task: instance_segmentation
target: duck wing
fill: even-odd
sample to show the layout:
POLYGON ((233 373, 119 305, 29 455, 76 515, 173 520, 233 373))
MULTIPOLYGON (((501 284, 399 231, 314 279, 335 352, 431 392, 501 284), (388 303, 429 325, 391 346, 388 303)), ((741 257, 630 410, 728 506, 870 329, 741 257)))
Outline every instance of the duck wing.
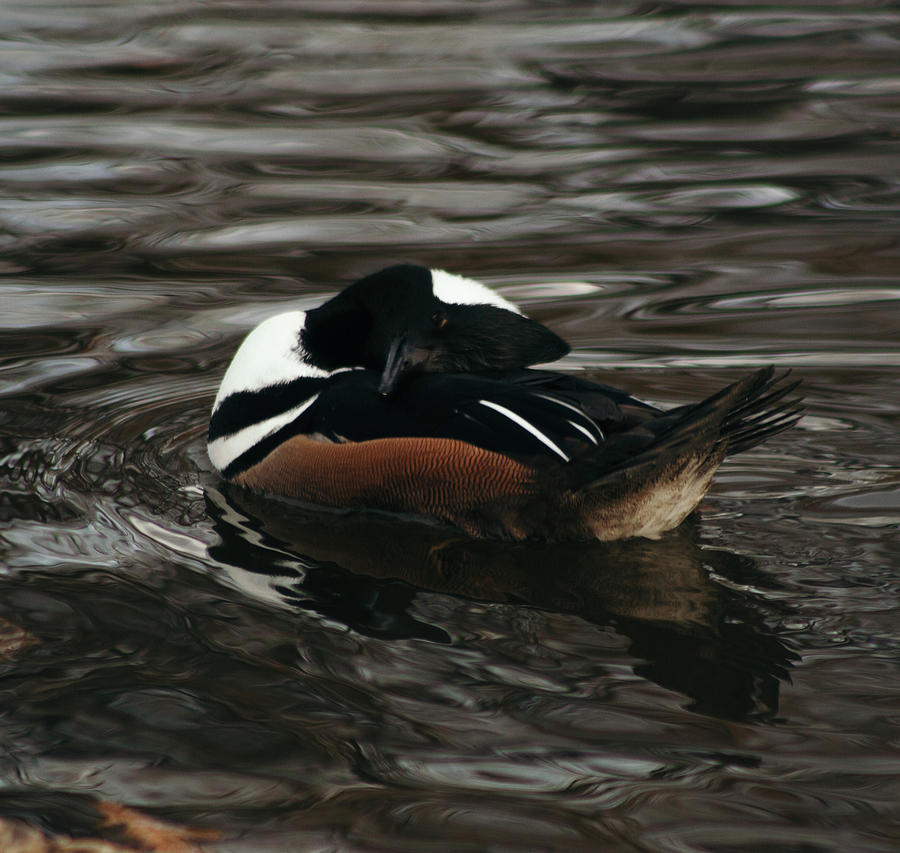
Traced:
POLYGON ((387 398, 378 392, 380 377, 377 372, 357 368, 318 378, 284 383, 226 401, 211 422, 210 437, 222 440, 232 433, 272 424, 272 429, 260 428, 252 443, 222 470, 228 479, 253 466, 286 440, 301 434, 336 443, 407 437, 452 439, 536 465, 574 462, 572 475, 577 483, 586 483, 649 452, 663 456, 675 446, 696 439, 697 424, 713 421, 725 454, 741 451, 796 421, 794 408, 780 401, 794 386, 773 378, 771 370, 759 372, 735 393, 733 386, 700 403, 663 412, 619 390, 565 374, 524 369, 502 374, 421 374, 410 378, 387 398))
POLYGON ((256 429, 254 439, 222 469, 229 479, 258 462, 281 443, 299 434, 333 442, 357 442, 385 438, 412 437, 453 439, 532 463, 551 460, 566 462, 603 445, 613 435, 632 430, 638 424, 662 413, 614 389, 548 371, 519 370, 494 374, 422 374, 408 378, 389 398, 379 394, 379 373, 359 368, 317 378, 306 378, 274 385, 261 390, 233 395, 222 404, 211 422, 210 441, 221 441, 242 431, 246 436, 256 429))
POLYGON ((428 437, 454 439, 515 457, 545 457, 565 461, 604 442, 607 428, 624 423, 624 417, 615 405, 605 407, 603 419, 591 417, 571 395, 554 394, 549 377, 540 382, 530 376, 520 381, 521 370, 512 375, 424 374, 410 378, 387 399, 378 393, 378 375, 369 371, 353 371, 333 378, 296 426, 300 432, 318 435, 332 441, 357 441, 394 437, 428 437))

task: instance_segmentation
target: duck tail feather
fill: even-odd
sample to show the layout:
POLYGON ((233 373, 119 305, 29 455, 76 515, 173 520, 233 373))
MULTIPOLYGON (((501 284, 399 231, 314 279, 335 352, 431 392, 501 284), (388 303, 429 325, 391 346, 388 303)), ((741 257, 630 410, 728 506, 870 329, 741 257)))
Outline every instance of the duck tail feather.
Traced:
POLYGON ((779 374, 770 366, 756 371, 729 385, 697 404, 678 408, 662 416, 653 431, 642 427, 610 438, 605 445, 575 459, 567 466, 568 486, 574 491, 601 489, 624 476, 631 481, 654 476, 663 470, 690 464, 705 470, 714 470, 725 456, 748 449, 797 423, 804 411, 799 400, 784 400, 799 385, 799 381, 788 382, 789 371, 779 374))
POLYGON ((742 452, 753 447, 772 436, 793 426, 801 419, 805 410, 800 398, 785 399, 800 385, 800 380, 789 381, 790 369, 778 375, 771 367, 754 374, 757 378, 740 403, 728 410, 722 422, 719 439, 727 455, 742 452))

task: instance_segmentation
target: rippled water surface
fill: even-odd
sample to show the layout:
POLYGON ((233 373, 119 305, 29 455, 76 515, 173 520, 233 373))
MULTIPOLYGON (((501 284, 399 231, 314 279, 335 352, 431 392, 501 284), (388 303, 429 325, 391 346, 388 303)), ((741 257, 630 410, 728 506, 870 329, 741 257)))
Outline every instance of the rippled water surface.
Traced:
POLYGON ((900 557, 900 310, 900 13, 892 3, 550 3, 521 0, 6 2, 0 8, 0 307, 0 780, 0 850, 39 850, 47 837, 91 839, 89 849, 251 851, 892 851, 900 838, 900 557), (227 491, 208 470, 203 435, 216 386, 243 333, 270 313, 310 306, 366 272, 406 259, 485 279, 573 342, 568 368, 669 406, 700 398, 753 366, 774 363, 802 376, 809 412, 799 427, 726 464, 698 517, 660 541, 547 547, 472 542, 429 525, 318 514, 227 491))

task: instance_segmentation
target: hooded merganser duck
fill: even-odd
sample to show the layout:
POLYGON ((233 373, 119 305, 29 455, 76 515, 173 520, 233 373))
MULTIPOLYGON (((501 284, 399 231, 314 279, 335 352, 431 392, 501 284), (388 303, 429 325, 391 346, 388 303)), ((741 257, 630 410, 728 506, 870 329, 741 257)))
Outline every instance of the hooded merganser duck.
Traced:
POLYGON ((447 521, 473 536, 543 540, 653 538, 680 524, 700 502, 724 456, 747 449, 794 424, 801 417, 798 402, 783 399, 795 386, 769 368, 756 371, 699 403, 663 411, 608 386, 532 366, 557 360, 570 350, 561 338, 481 282, 420 266, 400 264, 363 278, 313 310, 282 313, 263 322, 244 340, 225 375, 215 401, 210 421, 208 451, 215 468, 228 480, 249 488, 328 507, 384 510, 447 521))

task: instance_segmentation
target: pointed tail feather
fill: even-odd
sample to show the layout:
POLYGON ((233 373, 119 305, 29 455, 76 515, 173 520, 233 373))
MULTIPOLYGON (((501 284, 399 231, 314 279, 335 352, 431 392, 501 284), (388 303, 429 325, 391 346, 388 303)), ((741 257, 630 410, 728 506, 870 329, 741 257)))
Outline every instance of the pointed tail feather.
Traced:
POLYGON ((803 415, 804 409, 801 399, 784 399, 801 384, 799 379, 788 383, 790 369, 777 376, 770 366, 747 378, 753 380, 743 403, 729 410, 722 423, 720 439, 725 445, 725 452, 729 455, 747 450, 774 435, 795 425, 803 415))
POLYGON ((652 433, 643 428, 614 437, 597 451, 586 454, 568 466, 569 487, 574 490, 591 490, 621 471, 629 471, 629 479, 648 477, 689 460, 703 468, 717 467, 725 456, 743 451, 792 426, 802 417, 803 409, 800 400, 784 400, 799 385, 799 381, 787 382, 789 371, 776 375, 774 368, 766 367, 746 376, 697 404, 678 408, 660 417, 652 433))

